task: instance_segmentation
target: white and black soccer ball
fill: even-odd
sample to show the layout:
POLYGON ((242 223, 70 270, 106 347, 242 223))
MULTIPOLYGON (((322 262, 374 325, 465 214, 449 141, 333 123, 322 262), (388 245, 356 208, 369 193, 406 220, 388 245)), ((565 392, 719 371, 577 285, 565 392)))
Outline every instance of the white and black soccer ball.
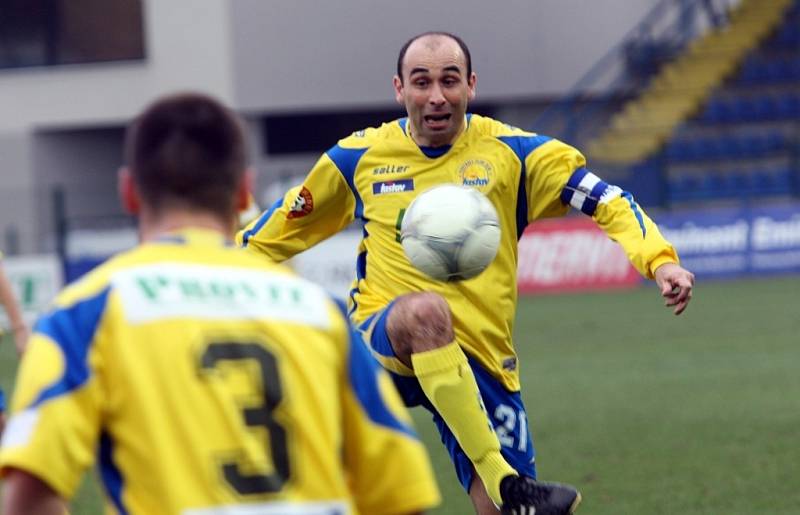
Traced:
POLYGON ((455 281, 467 279, 477 276, 494 260, 499 246, 501 234, 497 212, 486 196, 473 188, 451 184, 445 184, 426 190, 414 199, 403 216, 401 227, 401 241, 405 254, 413 265, 428 276, 441 281, 455 281))

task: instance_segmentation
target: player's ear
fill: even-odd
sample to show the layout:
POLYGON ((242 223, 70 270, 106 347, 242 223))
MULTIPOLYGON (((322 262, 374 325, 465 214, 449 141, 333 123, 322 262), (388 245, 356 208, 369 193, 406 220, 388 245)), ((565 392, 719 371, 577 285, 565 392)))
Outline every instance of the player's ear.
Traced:
POLYGON ((253 189, 255 173, 253 169, 248 167, 243 174, 236 191, 236 197, 235 204, 237 212, 244 212, 249 208, 253 197, 252 193, 253 189))
POLYGON ((128 167, 121 167, 118 171, 118 192, 122 205, 126 212, 132 215, 139 215, 141 203, 138 190, 133 179, 132 173, 128 167))
POLYGON ((475 72, 471 72, 467 82, 468 88, 468 100, 472 100, 475 98, 476 94, 477 77, 475 72))
POLYGON ((400 105, 404 106, 405 104, 404 100, 403 91, 404 86, 402 81, 399 76, 395 75, 393 78, 393 85, 395 92, 395 96, 396 100, 400 105))

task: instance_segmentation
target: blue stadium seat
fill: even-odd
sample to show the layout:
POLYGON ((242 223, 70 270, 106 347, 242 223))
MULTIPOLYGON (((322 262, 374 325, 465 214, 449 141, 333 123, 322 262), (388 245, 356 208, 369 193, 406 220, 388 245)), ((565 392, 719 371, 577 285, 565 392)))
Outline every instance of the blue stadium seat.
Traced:
POLYGON ((722 144, 721 158, 736 158, 742 155, 744 151, 740 138, 733 135, 724 135, 719 138, 722 144))
POLYGON ((789 71, 789 76, 790 80, 795 81, 800 81, 800 57, 796 57, 796 58, 792 60, 788 63, 789 71))
POLYGON ((666 145, 666 156, 669 161, 680 162, 686 161, 688 156, 685 139, 679 138, 674 138, 666 145))
POLYGON ((764 70, 762 66, 762 62, 757 58, 753 57, 749 57, 744 63, 739 73, 739 81, 745 84, 750 84, 757 83, 764 79, 764 70))
POLYGON ((726 183, 724 191, 731 197, 748 197, 751 193, 751 180, 750 173, 741 171, 729 172, 726 178, 726 183))
POLYGON ((769 131, 766 136, 765 141, 766 153, 772 153, 782 151, 786 146, 786 140, 782 132, 776 131, 769 131))
POLYGON ((788 166, 783 166, 772 171, 775 182, 777 193, 788 194, 793 192, 793 169, 788 166))
POLYGON ((702 143, 702 159, 707 160, 725 159, 730 155, 733 150, 731 146, 731 136, 721 135, 707 137, 702 143))
POLYGON ((777 38, 779 42, 784 46, 788 47, 792 47, 800 44, 800 31, 797 30, 797 25, 790 23, 786 23, 781 29, 777 38))
POLYGON ((724 173, 714 170, 712 170, 704 175, 700 189, 704 198, 713 199, 728 197, 727 186, 727 182, 724 173))
POLYGON ((701 115, 701 119, 707 122, 714 123, 722 123, 730 120, 731 116, 731 111, 730 107, 726 101, 719 98, 712 98, 707 104, 705 109, 701 115))

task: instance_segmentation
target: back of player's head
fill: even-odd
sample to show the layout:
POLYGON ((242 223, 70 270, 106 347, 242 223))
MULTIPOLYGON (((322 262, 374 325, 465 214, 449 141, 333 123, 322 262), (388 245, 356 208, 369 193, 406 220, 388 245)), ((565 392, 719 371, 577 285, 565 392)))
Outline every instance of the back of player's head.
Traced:
POLYGON ((226 217, 235 211, 236 191, 246 167, 246 152, 243 130, 235 114, 211 97, 196 93, 183 93, 165 97, 156 101, 134 120, 127 132, 125 144, 125 159, 144 204, 157 212, 172 205, 205 211, 226 217))
POLYGON ((410 46, 416 41, 421 38, 429 36, 440 36, 449 38, 456 42, 464 55, 466 68, 466 76, 470 77, 472 72, 471 55, 469 49, 464 41, 456 35, 449 32, 441 31, 428 31, 414 36, 404 43, 399 52, 397 62, 397 75, 403 82, 403 63, 407 52, 410 46))

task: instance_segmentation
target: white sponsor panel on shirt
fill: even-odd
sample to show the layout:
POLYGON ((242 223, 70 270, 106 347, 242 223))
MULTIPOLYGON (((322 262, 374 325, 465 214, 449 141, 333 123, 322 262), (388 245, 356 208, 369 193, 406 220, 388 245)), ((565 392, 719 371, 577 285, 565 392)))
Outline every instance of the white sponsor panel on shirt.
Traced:
POLYGON ((281 502, 253 503, 183 510, 182 515, 346 515, 352 512, 345 502, 332 500, 320 502, 281 502))
POLYGON ((131 323, 145 323, 154 320, 185 317, 213 319, 266 319, 307 324, 318 327, 328 327, 330 323, 327 307, 327 296, 321 288, 296 277, 252 269, 179 263, 161 263, 126 269, 114 275, 111 282, 122 299, 127 320, 131 323))

